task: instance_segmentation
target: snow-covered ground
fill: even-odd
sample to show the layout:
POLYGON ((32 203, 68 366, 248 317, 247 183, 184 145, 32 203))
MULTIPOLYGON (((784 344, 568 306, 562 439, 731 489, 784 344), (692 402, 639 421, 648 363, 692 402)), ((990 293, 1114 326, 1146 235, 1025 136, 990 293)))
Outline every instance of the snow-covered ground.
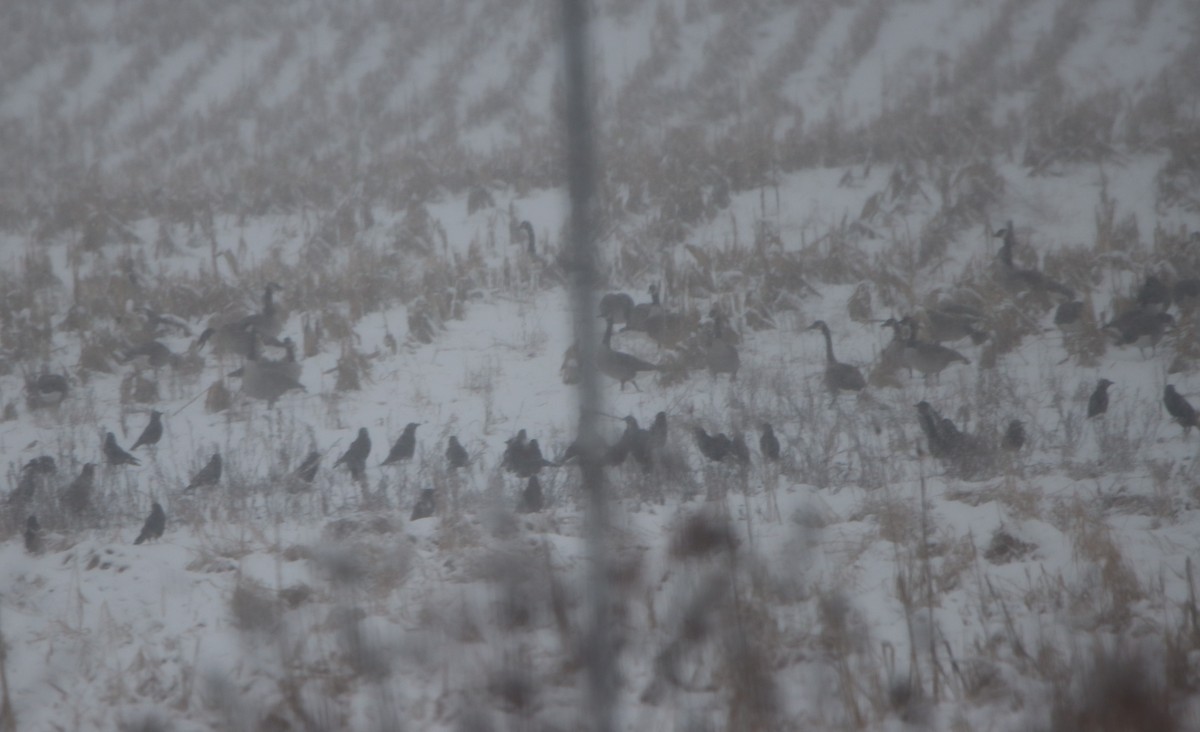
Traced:
MULTIPOLYGON (((549 467, 541 474, 548 505, 539 515, 513 514, 524 482, 499 468, 505 441, 522 428, 553 458, 573 437, 575 395, 558 372, 571 338, 566 291, 556 284, 533 289, 536 272, 504 228, 483 259, 513 272, 511 285, 476 290, 426 345, 409 338, 405 307, 369 314, 302 362, 305 391, 288 393, 272 408, 237 393, 236 359, 207 358, 198 373, 142 372, 159 383, 162 400, 144 404, 120 395, 131 366, 81 374, 75 335, 58 331, 47 365, 72 371, 72 393, 60 406, 27 412, 20 373, 4 377, 4 392, 19 414, 0 433, 13 470, 39 454, 55 456, 59 470, 32 506, 43 513, 45 553, 28 556, 16 530, 2 550, 8 689, 20 728, 98 728, 157 714, 174 729, 257 728, 270 714, 338 728, 378 728, 394 715, 413 729, 457 728, 465 714, 536 719, 572 727, 583 689, 578 660, 586 557, 576 467, 549 467), (111 429, 125 447, 137 438, 151 406, 164 412, 165 435, 137 467, 99 467, 95 516, 81 520, 57 511, 54 495, 87 462, 103 463, 100 434, 111 429), (362 426, 374 440, 365 487, 331 466, 362 426), (408 421, 420 422, 417 457, 409 464, 377 466, 408 421), (153 500, 164 505, 169 521, 162 541, 131 545, 153 500), (185 494, 183 487, 214 451, 224 455, 221 485, 185 494), (359 391, 337 390, 337 362, 351 352, 365 360, 359 391), (286 477, 311 447, 325 454, 312 489, 286 477), (448 471, 442 452, 455 434, 474 457, 469 469, 448 471), (409 522, 409 512, 424 487, 439 492, 438 516, 409 522), (231 408, 209 414, 204 391, 219 379, 235 391, 231 408)), ((640 391, 605 381, 605 413, 649 421, 662 409, 672 424, 668 458, 648 476, 629 464, 608 474, 614 498, 623 727, 657 728, 706 719, 724 725, 741 664, 761 664, 780 727, 850 725, 847 695, 868 727, 907 714, 1005 729, 1029 728, 1046 713, 1038 701, 1056 681, 1032 655, 1054 652, 1068 665, 1109 635, 1157 645, 1184 626, 1189 600, 1188 560, 1198 551, 1194 443, 1163 412, 1159 398, 1164 380, 1197 394, 1193 375, 1164 373, 1185 332, 1151 352, 1109 348, 1093 368, 1072 364, 1047 311, 1025 309, 1039 329, 989 369, 979 368, 982 346, 955 344, 970 359, 929 382, 900 373, 900 388, 870 388, 830 406, 821 384, 825 348, 811 321, 829 322, 838 358, 867 370, 891 335, 846 313, 854 285, 828 285, 813 277, 816 290, 767 330, 742 329, 741 370, 735 383, 699 370, 672 384, 644 374, 640 391), (959 481, 917 450, 923 445, 912 405, 924 398, 972 432, 997 435, 1012 417, 1024 420, 1031 444, 980 481, 959 481), (744 433, 755 447, 761 420, 775 425, 786 457, 776 466, 754 452, 749 468, 708 464, 693 445, 691 428, 744 433), (734 535, 736 550, 689 549, 687 524, 700 516, 734 535), (845 681, 844 672, 887 686, 919 674, 925 697, 881 709, 890 694, 845 681), (1084 424, 1086 396, 1101 375, 1115 381, 1109 415, 1084 424), (941 692, 932 700, 930 642, 937 652, 941 692)), ((1088 193, 1099 195, 1094 176, 1084 173, 1006 197, 1001 207, 1047 256, 1056 245, 1089 247, 1088 193)), ((769 215, 788 249, 799 249, 799 232, 860 207, 861 190, 830 188, 823 203, 769 215)), ((244 231, 221 219, 216 239, 303 262, 299 221, 284 219, 244 231)), ((181 251, 146 265, 145 281, 230 276, 205 248, 181 251)), ((467 216, 461 199, 434 213, 457 255, 503 217, 490 210, 467 216)), ((981 232, 963 235, 947 270, 991 261, 995 245, 981 232)), ((557 195, 513 199, 518 212, 537 211, 540 228, 556 230, 564 213, 557 195)), ((748 194, 732 202, 747 259, 758 200, 748 194)), ((618 332, 613 345, 657 361, 670 356, 641 334, 618 332)), ((809 198, 834 172, 789 178, 782 199, 809 198)), ((287 280, 278 301, 291 312, 283 331, 301 342, 305 317, 333 311, 291 309, 287 280)), ((1137 203, 1139 167, 1132 165, 1110 196, 1137 203)), ((382 221, 357 246, 384 251, 393 246, 382 221)), ((81 254, 80 271, 103 268, 124 254, 81 254)), ((725 241, 727 221, 697 231, 696 240, 725 241)), ((354 253, 332 250, 324 269, 334 277, 354 253)), ((1115 294, 1105 277, 1092 293, 1099 312, 1115 294)), ((1133 208, 1165 228, 1195 227, 1194 218, 1159 219, 1133 208)), ((414 270, 448 254, 407 257, 414 270)), ((1020 170, 1005 169, 1011 189, 1024 186, 1020 170)), ((910 310, 876 306, 875 320, 910 310)), ((700 299, 668 305, 708 312, 700 299)), ((194 338, 163 338, 177 352, 194 338)))
MULTIPOLYGON (((1196 441, 1163 410, 1164 385, 1200 399, 1200 344, 1193 314, 1174 304, 1175 326, 1155 348, 1117 347, 1097 327, 1126 309, 1146 276, 1200 277, 1196 191, 1168 200, 1162 178, 1180 165, 1188 114, 1177 110, 1161 140, 1137 150, 1126 127, 1152 119, 1122 105, 1112 132, 1032 155, 1093 118, 1068 105, 1117 88, 1143 101, 1194 37, 1195 15, 1184 2, 863 2, 598 4, 604 165, 600 258, 603 279, 643 303, 652 282, 664 286, 664 307, 699 325, 719 306, 741 336, 738 378, 711 375, 687 348, 663 348, 641 332, 616 332, 611 345, 664 367, 626 387, 603 381, 603 432, 615 442, 630 414, 644 427, 665 411, 670 437, 648 473, 632 462, 607 469, 619 729, 1183 729, 1200 728, 1200 641, 1192 559, 1200 554, 1196 441), (862 127, 935 76, 941 89, 980 83, 997 95, 984 116, 1015 139, 968 159, 914 149, 911 158, 796 170, 779 161, 755 184, 753 145, 726 151, 720 144, 803 116, 808 134, 832 113, 861 141, 891 139, 862 127), (891 335, 883 320, 922 312, 949 298, 976 304, 989 340, 948 343, 968 358, 931 379, 880 369, 891 335), (1018 262, 1069 284, 1091 313, 1077 334, 1054 325, 1057 301, 1005 289, 996 229, 1015 222, 1018 262), (988 447, 989 466, 967 477, 932 455, 913 406, 924 400, 988 447), (813 321, 827 322, 836 356, 869 376, 866 390, 832 399, 822 384, 827 352, 813 321), (696 428, 746 437, 750 464, 706 461, 691 435, 696 428), (992 33, 1004 40, 994 66, 957 64, 992 33), (1086 420, 1087 400, 1100 377, 1114 381, 1107 415, 1086 420), (757 450, 761 423, 774 425, 784 456, 770 463, 757 450), (1013 453, 999 446, 1012 419, 1023 421, 1028 443, 1013 453), (697 141, 696 160, 724 149, 719 175, 678 153, 697 141), (1056 127, 1031 111, 1049 108, 1083 121, 1056 127), (662 159, 649 160, 642 145, 662 137, 662 159), (1023 70, 1039 59, 1058 69, 1045 77, 1023 70), (1064 106, 1036 105, 1059 87, 1064 106)), ((516 513, 525 481, 501 467, 506 441, 523 429, 556 462, 576 436, 577 395, 560 370, 575 335, 560 257, 567 213, 563 192, 496 178, 482 182, 494 204, 475 207, 457 187, 355 183, 323 204, 313 192, 231 184, 242 168, 220 157, 194 179, 208 194, 127 206, 96 180, 75 200, 46 163, 28 171, 28 201, 63 200, 61 220, 10 224, 0 236, 0 445, 10 480, 0 542, 1 730, 585 729, 588 549, 578 467, 570 462, 541 470, 544 509, 516 513), (303 387, 270 404, 241 393, 240 358, 195 345, 202 330, 257 310, 270 281, 298 353, 303 387), (164 436, 131 466, 106 466, 100 444, 109 430, 128 449, 154 409, 163 412, 164 436), (59 405, 34 408, 26 386, 42 370, 67 375, 71 391, 59 405), (154 337, 183 359, 158 369, 121 359, 124 349, 154 337), (363 483, 335 464, 363 427, 373 440, 363 483), (74 513, 63 493, 88 462, 98 464, 90 509, 74 513), (48 454, 58 467, 26 500, 18 497, 22 465, 48 454), (420 422, 412 461, 379 465, 408 422, 420 422), (153 501, 167 512, 163 538, 133 545, 153 501), (215 452, 225 467, 217 486, 184 489, 215 452), (443 454, 452 435, 471 453, 470 466, 452 471, 443 454), (291 474, 312 449, 322 461, 311 485, 291 474), (409 518, 424 489, 438 497, 433 518, 409 518), (279 194, 262 206, 216 192, 226 184, 249 195, 279 194), (532 222, 539 256, 530 258, 516 223, 532 222), (28 515, 39 518, 38 552, 22 541, 28 515), (146 306, 172 319, 159 327, 145 319, 146 306)), ((33 127, 34 112, 78 126, 62 155, 102 158, 92 172, 109 182, 162 141, 194 139, 162 166, 185 170, 228 133, 264 161, 302 141, 300 120, 342 120, 366 146, 411 106, 438 110, 375 153, 417 179, 454 178, 460 159, 421 147, 459 122, 462 148, 506 154, 509 141, 554 130, 554 17, 538 7, 416 3, 403 34, 383 2, 293 15, 231 3, 194 24, 224 44, 170 38, 143 73, 124 33, 164 19, 121 3, 82 10, 65 26, 94 49, 80 79, 51 94, 72 64, 66 49, 0 51, 34 63, 6 66, 0 107, 15 141, 52 139, 33 127), (323 106, 339 94, 368 96, 389 112, 323 106), (232 100, 259 82, 267 89, 249 114, 232 100), (287 142, 266 135, 269 120, 295 116, 287 142), (523 103, 492 116, 471 109, 521 94, 523 103), (436 77, 462 91, 440 107, 436 77)), ((22 5, 25 28, 61 27, 22 5)), ((299 168, 320 170, 325 134, 299 168)))

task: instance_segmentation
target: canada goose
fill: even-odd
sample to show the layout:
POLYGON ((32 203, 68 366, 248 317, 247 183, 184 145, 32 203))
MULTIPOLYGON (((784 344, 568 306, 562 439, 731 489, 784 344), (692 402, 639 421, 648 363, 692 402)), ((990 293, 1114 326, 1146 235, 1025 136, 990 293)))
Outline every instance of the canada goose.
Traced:
POLYGON ((1002 238, 1003 242, 997 256, 1000 263, 1000 272, 1002 283, 1011 291, 1015 293, 1028 291, 1038 295, 1051 292, 1064 297, 1068 300, 1074 299, 1074 290, 1048 277, 1038 270, 1017 267, 1013 261, 1013 251, 1017 244, 1013 223, 1010 219, 1004 228, 993 233, 996 238, 1002 238))
POLYGON ((906 336, 902 357, 902 361, 909 369, 919 371, 924 377, 936 376, 947 367, 956 362, 970 364, 970 360, 958 352, 943 345, 918 340, 918 323, 914 320, 906 316, 896 325, 903 328, 906 336))
POLYGON ((268 282, 264 288, 263 307, 261 311, 250 315, 243 318, 239 325, 242 330, 253 328, 258 333, 266 337, 273 338, 277 337, 283 326, 282 318, 274 303, 273 292, 284 289, 279 285, 273 282, 268 282))
POLYGON ((149 306, 141 306, 135 309, 141 313, 143 323, 142 330, 147 337, 153 338, 172 333, 189 337, 193 335, 190 325, 183 319, 178 316, 168 313, 161 313, 149 306))
POLYGON ((618 381, 622 391, 626 382, 632 383, 639 392, 640 390, 635 380, 636 375, 641 372, 659 370, 659 366, 652 364, 627 353, 613 350, 610 344, 613 328, 613 323, 612 319, 606 319, 607 324, 600 348, 597 353, 597 367, 604 374, 618 381))
POLYGON ((1026 442, 1026 435, 1023 424, 1020 420, 1014 419, 1010 421, 1002 440, 1002 446, 1006 451, 1013 452, 1019 452, 1026 442))
POLYGON ((1082 326, 1085 303, 1079 300, 1069 300, 1060 304, 1056 309, 1054 319, 1055 325, 1061 330, 1068 333, 1077 331, 1082 326))
POLYGON ((65 376, 53 373, 44 368, 40 376, 27 378, 26 387, 27 405, 32 409, 56 406, 64 400, 70 391, 69 383, 65 376))
MULTIPOLYGON (((660 295, 658 284, 651 284, 648 290, 652 300, 648 303, 639 303, 631 307, 627 312, 624 331, 637 331, 646 332, 648 323, 652 316, 661 312, 660 295)), ((602 311, 600 317, 606 317, 602 311)))
POLYGON ((110 431, 106 433, 103 445, 103 452, 105 456, 107 464, 111 466, 129 465, 140 466, 140 461, 121 448, 117 443, 114 433, 110 431))
POLYGON ((852 365, 838 362, 833 351, 831 333, 826 323, 822 320, 817 320, 807 330, 820 330, 825 339, 827 364, 824 374, 824 380, 827 387, 833 394, 835 398, 839 391, 859 391, 866 386, 866 382, 860 371, 852 365))
POLYGON ((761 452, 765 459, 773 462, 780 460, 780 443, 770 423, 764 422, 761 426, 761 434, 759 443, 761 452))
POLYGON ((611 317, 616 323, 626 323, 635 306, 632 297, 625 293, 608 293, 601 298, 599 304, 599 316, 605 318, 611 317))
POLYGON ((459 442, 457 437, 453 435, 449 437, 448 444, 445 455, 450 466, 453 469, 461 468, 467 466, 469 462, 469 456, 466 450, 459 442))
POLYGON ((694 427, 693 433, 698 447, 703 456, 714 462, 721 462, 731 453, 733 446, 732 442, 723 432, 711 437, 703 427, 694 427))
POLYGON ((522 514, 535 513, 539 512, 543 509, 544 498, 542 489, 536 474, 529 477, 526 487, 523 490, 518 504, 517 511, 522 514))
POLYGON ((158 502, 153 502, 150 514, 145 521, 140 533, 133 543, 138 546, 149 539, 160 539, 164 532, 166 519, 164 510, 158 502))
POLYGON ((1193 406, 1183 396, 1178 393, 1173 385, 1169 384, 1165 386, 1163 401, 1168 412, 1183 428, 1186 437, 1191 428, 1197 426, 1197 414, 1193 406))
POLYGON ((1187 310, 1194 306, 1198 298, 1200 298, 1200 279, 1196 278, 1186 278, 1177 281, 1172 289, 1172 299, 1181 310, 1187 310))
POLYGON ((270 338, 276 337, 282 328, 282 319, 274 303, 273 292, 284 289, 279 285, 270 281, 264 288, 263 305, 262 310, 230 322, 214 327, 207 328, 200 336, 201 345, 211 339, 215 353, 234 353, 245 357, 254 347, 254 333, 270 338))
POLYGON ((944 309, 940 307, 927 308, 925 313, 929 326, 929 339, 935 343, 956 341, 969 337, 974 345, 980 345, 989 337, 988 333, 976 327, 980 321, 980 317, 960 310, 944 309))
POLYGON ((30 514, 27 519, 24 531, 24 545, 27 552, 32 555, 36 555, 41 554, 44 549, 41 533, 41 527, 36 515, 30 514))
POLYGON ((94 487, 95 465, 91 463, 85 463, 82 468, 81 473, 62 491, 62 503, 69 512, 75 515, 79 515, 91 509, 91 499, 94 487))
POLYGON ((1118 346, 1134 345, 1144 354, 1145 347, 1150 346, 1153 352, 1166 332, 1176 321, 1172 315, 1158 310, 1136 307, 1123 313, 1104 325, 1103 329, 1109 332, 1118 346))
POLYGON ((925 400, 915 405, 918 411, 918 422, 927 439, 930 455, 944 462, 955 473, 963 478, 973 478, 978 477, 994 468, 995 462, 994 450, 989 443, 977 436, 961 432, 951 419, 943 417, 925 400))
POLYGON ((184 490, 191 491, 197 488, 212 486, 217 484, 220 480, 223 470, 223 464, 222 459, 219 453, 214 453, 209 460, 193 477, 184 490))
POLYGON ((715 309, 710 314, 713 319, 713 331, 708 340, 705 356, 708 371, 714 376, 720 373, 729 373, 731 382, 735 380, 740 363, 739 353, 736 347, 722 337, 725 320, 724 314, 715 309))
POLYGON ((387 466, 404 460, 408 460, 412 458, 415 452, 416 439, 415 434, 420 423, 408 423, 405 428, 401 436, 392 447, 381 466, 387 466))
POLYGON ((436 499, 434 489, 423 489, 410 515, 410 521, 414 521, 432 517, 436 511, 436 499))
POLYGON ((155 370, 168 365, 173 365, 178 362, 179 357, 171 351, 169 347, 157 340, 147 340, 125 349, 116 354, 118 359, 124 363, 132 362, 136 365, 143 365, 155 370))
POLYGON ((242 368, 242 389, 250 397, 267 401, 270 408, 282 396, 289 391, 298 389, 304 391, 305 387, 295 379, 300 365, 294 361, 294 351, 289 348, 292 360, 274 361, 259 358, 257 347, 257 334, 250 328, 251 341, 246 361, 242 368))
POLYGON ((361 427, 358 432, 357 437, 339 459, 334 464, 332 468, 336 468, 345 463, 353 479, 359 481, 365 478, 366 461, 371 449, 371 442, 366 427, 361 427))
POLYGON ((1109 405, 1109 397, 1107 389, 1114 383, 1102 377, 1098 382, 1088 401, 1087 418, 1090 419, 1106 413, 1109 405))
POLYGON ((47 483, 48 476, 56 473, 57 469, 54 459, 50 456, 39 456, 28 461, 21 469, 16 488, 8 495, 7 503, 19 506, 31 501, 39 489, 47 483))
POLYGON ((162 437, 163 432, 163 428, 161 420, 163 413, 152 409, 149 422, 130 449, 130 452, 135 451, 138 447, 143 445, 152 446, 156 445, 162 437))
POLYGON ((1163 281, 1155 275, 1151 274, 1145 280, 1136 294, 1135 301, 1141 307, 1154 310, 1165 311, 1170 307, 1172 295, 1171 291, 1163 281))
MULTIPOLYGON (((681 313, 671 311, 661 305, 657 305, 658 297, 656 289, 655 294, 655 306, 649 313, 645 322, 645 333, 659 346, 664 348, 677 346, 692 333, 694 328, 690 320, 681 313)), ((732 335, 732 331, 725 330, 725 336, 732 335)))

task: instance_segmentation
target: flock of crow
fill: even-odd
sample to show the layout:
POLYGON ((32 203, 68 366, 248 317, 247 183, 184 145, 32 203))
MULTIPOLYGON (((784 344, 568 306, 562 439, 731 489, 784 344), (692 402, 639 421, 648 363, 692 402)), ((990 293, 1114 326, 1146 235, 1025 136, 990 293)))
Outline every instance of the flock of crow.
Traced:
MULTIPOLYGON (((640 333, 714 374, 738 378, 740 337, 721 308, 713 305, 706 324, 663 306, 657 283, 649 288, 650 302, 637 303, 626 293, 609 293, 600 299, 599 314, 607 323, 597 354, 596 369, 625 388, 627 383, 639 390, 636 375, 666 368, 612 347, 615 325, 640 333)), ((261 311, 205 329, 186 354, 176 354, 154 337, 125 349, 123 359, 156 367, 180 365, 208 344, 217 352, 241 355, 244 364, 228 376, 242 380, 242 394, 272 404, 289 392, 304 389, 292 339, 277 339, 284 322, 273 301, 279 286, 270 282, 265 288, 261 311), (267 359, 261 353, 270 346, 284 351, 280 359, 267 359)), ((977 346, 988 339, 987 316, 976 304, 942 302, 917 316, 890 318, 882 324, 894 333, 874 369, 872 379, 903 367, 930 380, 955 363, 970 364, 969 358, 943 343, 969 338, 977 346)), ((649 429, 643 429, 632 415, 624 417, 625 430, 614 444, 590 451, 572 443, 558 460, 546 460, 536 439, 529 439, 524 429, 507 441, 500 467, 527 481, 516 505, 520 512, 540 512, 545 502, 538 476, 542 469, 592 457, 614 467, 630 460, 648 472, 667 443, 667 413, 658 411, 649 429)), ((916 405, 918 424, 927 441, 929 454, 964 479, 983 475, 994 466, 997 450, 1020 451, 1027 441, 1022 422, 1013 419, 999 441, 964 432, 926 400, 916 405)), ((1130 306, 1103 326, 1115 344, 1154 348, 1175 323, 1170 306, 1187 313, 1200 298, 1200 279, 1182 278, 1169 288, 1157 275, 1148 276, 1130 306)), ((1085 306, 1072 289, 1036 269, 1017 266, 1013 257, 1018 241, 1011 221, 994 235, 1002 240, 993 273, 1010 294, 1057 306, 1053 322, 1066 333, 1083 321, 1085 306)), ((869 383, 857 366, 837 360, 829 325, 818 319, 807 329, 821 333, 825 347, 824 385, 835 403, 839 394, 861 392, 869 383)), ((709 461, 747 465, 752 457, 742 433, 712 435, 697 425, 690 430, 698 451, 709 461)), ((163 414, 154 409, 145 428, 127 452, 119 446, 113 432, 104 434, 102 457, 109 467, 140 465, 133 453, 140 448, 153 448, 163 436, 163 414)), ((53 457, 42 455, 26 463, 8 500, 14 514, 30 503, 39 489, 45 490, 56 468, 53 457)), ((57 503, 68 515, 80 517, 92 510, 96 463, 87 462, 74 480, 58 492, 57 503)), ((67 376, 45 372, 27 381, 27 402, 36 408, 59 404, 71 391, 67 376)), ((371 440, 365 426, 332 467, 345 467, 354 481, 365 482, 371 440)), ((1187 432, 1198 424, 1196 409, 1169 383, 1162 394, 1166 410, 1187 432)), ((408 423, 380 466, 388 466, 413 459, 420 423, 408 423)), ((220 483, 224 463, 216 452, 183 489, 185 493, 220 483)), ((160 538, 165 530, 166 514, 156 501, 134 544, 160 538)), ((313 483, 323 455, 314 448, 287 478, 296 484, 313 483)), ((764 460, 779 461, 782 447, 771 424, 760 424, 759 450, 764 460)), ((467 467, 472 458, 456 436, 450 436, 444 455, 451 470, 467 467)), ((1100 379, 1088 403, 1087 418, 1094 418, 1107 412, 1109 379, 1100 379)), ((435 490, 423 489, 411 513, 413 521, 433 515, 438 508, 435 490)), ((27 515, 24 538, 29 552, 41 551, 41 528, 36 515, 27 515)), ((578 349, 572 346, 563 361, 563 381, 570 385, 579 379, 578 349)), ((147 312, 153 326, 183 327, 180 320, 147 312)), ((534 256, 532 226, 523 223, 534 256)))

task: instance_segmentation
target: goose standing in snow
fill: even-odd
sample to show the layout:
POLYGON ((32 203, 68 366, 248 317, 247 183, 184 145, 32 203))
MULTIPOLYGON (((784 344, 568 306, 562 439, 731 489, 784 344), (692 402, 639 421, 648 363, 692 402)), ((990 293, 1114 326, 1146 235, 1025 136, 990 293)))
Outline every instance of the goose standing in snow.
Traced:
POLYGON ((822 320, 817 320, 807 330, 820 330, 825 340, 827 363, 824 374, 824 382, 833 395, 835 400, 840 391, 861 391, 867 384, 862 374, 855 366, 839 362, 834 355, 831 333, 826 323, 822 320))
POLYGON ((1000 265, 1000 273, 1002 284, 1014 293, 1029 292, 1039 295, 1053 293, 1061 296, 1068 300, 1073 300, 1075 295, 1072 289, 1056 281, 1035 269, 1017 267, 1013 260, 1013 251, 1017 244, 1013 222, 1009 220, 1005 227, 994 233, 994 237, 1004 240, 997 255, 1000 265))
POLYGON ((898 322, 891 319, 883 325, 890 325, 896 329, 897 334, 902 334, 905 340, 901 358, 910 371, 918 371, 925 377, 936 377, 943 370, 953 363, 959 362, 970 364, 969 360, 956 350, 934 343, 919 340, 917 336, 918 330, 918 323, 908 316, 898 322))
POLYGON ((606 322, 606 328, 600 348, 597 353, 597 367, 601 372, 619 382, 622 391, 626 382, 633 384, 636 390, 641 391, 634 379, 639 372, 657 371, 660 367, 624 352, 613 350, 611 346, 611 340, 613 329, 613 321, 610 317, 606 322))
POLYGON ((273 407, 275 402, 288 391, 297 390, 305 391, 305 387, 297 380, 301 366, 295 361, 294 345, 288 347, 290 338, 284 342, 288 356, 282 361, 267 360, 260 358, 257 346, 258 336, 252 327, 249 331, 251 337, 250 348, 247 354, 247 360, 241 369, 242 389, 250 397, 267 401, 269 407, 273 407))

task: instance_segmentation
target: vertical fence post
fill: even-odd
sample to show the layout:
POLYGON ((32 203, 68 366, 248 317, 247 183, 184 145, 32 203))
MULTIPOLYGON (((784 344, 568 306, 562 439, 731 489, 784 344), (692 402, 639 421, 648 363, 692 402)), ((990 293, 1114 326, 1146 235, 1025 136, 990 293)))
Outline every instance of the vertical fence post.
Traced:
POLYGON ((616 690, 615 657, 611 633, 608 575, 608 510, 596 423, 601 407, 596 365, 597 333, 594 294, 596 287, 596 267, 594 250, 595 174, 590 90, 588 85, 587 0, 563 0, 562 9, 566 104, 566 159, 570 209, 570 281, 575 335, 580 358, 579 405, 579 439, 583 488, 586 498, 585 519, 588 554, 588 613, 585 644, 585 657, 588 693, 587 716, 579 728, 602 732, 614 730, 616 690))

